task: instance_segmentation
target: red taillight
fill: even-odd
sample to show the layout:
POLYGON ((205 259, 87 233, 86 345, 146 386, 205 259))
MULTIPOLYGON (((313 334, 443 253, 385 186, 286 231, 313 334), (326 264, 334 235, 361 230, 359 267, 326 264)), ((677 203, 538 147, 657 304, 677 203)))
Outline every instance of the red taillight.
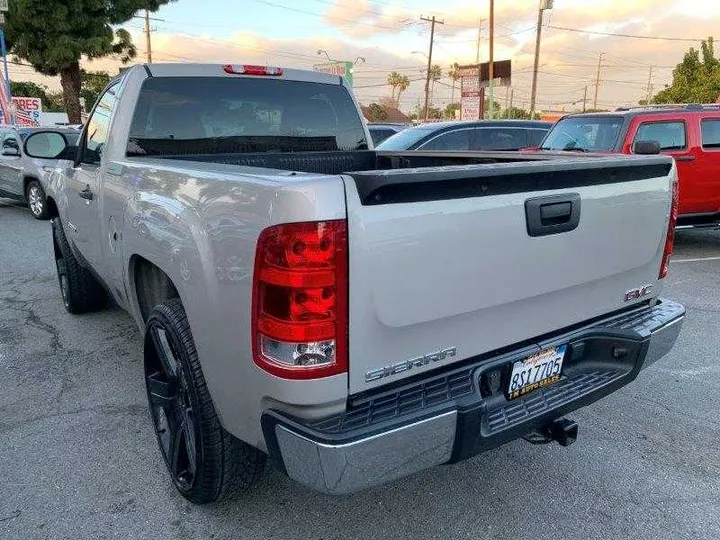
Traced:
POLYGON ((279 67, 252 65, 226 65, 222 68, 226 73, 231 74, 251 75, 258 76, 281 76, 283 73, 283 69, 279 67))
POLYGON ((679 206, 679 184, 677 180, 672 183, 672 198, 670 214, 666 239, 662 260, 659 273, 659 279, 663 279, 667 276, 670 256, 672 255, 674 244, 675 229, 677 221, 679 206))
POLYGON ((252 332, 253 357, 256 364, 266 371, 283 378, 296 379, 318 378, 347 372, 347 328, 348 314, 347 229, 345 220, 286 224, 271 227, 261 232, 257 244, 253 283, 252 332))

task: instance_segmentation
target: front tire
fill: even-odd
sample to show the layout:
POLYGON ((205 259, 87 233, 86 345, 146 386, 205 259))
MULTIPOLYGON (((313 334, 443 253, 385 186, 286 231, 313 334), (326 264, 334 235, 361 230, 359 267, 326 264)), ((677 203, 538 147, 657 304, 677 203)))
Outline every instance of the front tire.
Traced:
POLYGON ((45 192, 39 181, 35 180, 31 180, 27 185, 25 194, 29 209, 34 218, 40 220, 47 220, 49 217, 45 192))
POLYGON ((55 254, 57 274, 64 306, 69 313, 76 314, 98 311, 106 306, 108 297, 106 292, 89 270, 80 265, 73 253, 64 232, 62 224, 58 218, 53 218, 52 225, 55 248, 55 254))
POLYGON ((153 309, 146 323, 144 351, 146 385, 151 417, 163 458, 175 486, 186 499, 198 504, 205 504, 228 498, 246 490, 260 478, 265 465, 265 454, 234 437, 222 427, 217 416, 203 375, 185 311, 179 299, 175 298, 161 303, 153 309))

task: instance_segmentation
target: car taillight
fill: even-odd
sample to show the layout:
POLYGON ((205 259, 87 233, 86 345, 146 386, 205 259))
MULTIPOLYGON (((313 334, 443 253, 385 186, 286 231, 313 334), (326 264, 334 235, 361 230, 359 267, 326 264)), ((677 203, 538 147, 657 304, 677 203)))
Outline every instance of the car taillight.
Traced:
POLYGON ((281 76, 283 73, 283 68, 278 67, 255 65, 224 65, 223 70, 229 74, 236 74, 260 76, 281 76))
POLYGON ((664 250, 658 278, 662 279, 666 277, 668 273, 669 259, 673 252, 675 229, 677 221, 679 206, 679 184, 677 180, 672 183, 672 198, 669 222, 664 250))
POLYGON ((348 277, 347 228, 344 220, 275 225, 262 231, 257 242, 253 282, 252 330, 253 357, 256 364, 266 371, 283 378, 296 379, 318 378, 347 372, 348 277))

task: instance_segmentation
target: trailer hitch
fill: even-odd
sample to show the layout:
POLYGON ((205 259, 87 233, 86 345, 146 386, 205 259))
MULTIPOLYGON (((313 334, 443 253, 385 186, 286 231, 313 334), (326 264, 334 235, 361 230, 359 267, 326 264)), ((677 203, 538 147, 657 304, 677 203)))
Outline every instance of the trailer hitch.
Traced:
POLYGON ((577 423, 571 420, 565 418, 561 418, 554 421, 540 429, 530 433, 523 437, 526 441, 532 444, 548 444, 553 442, 557 442, 562 446, 566 447, 577 441, 578 431, 579 428, 577 423))

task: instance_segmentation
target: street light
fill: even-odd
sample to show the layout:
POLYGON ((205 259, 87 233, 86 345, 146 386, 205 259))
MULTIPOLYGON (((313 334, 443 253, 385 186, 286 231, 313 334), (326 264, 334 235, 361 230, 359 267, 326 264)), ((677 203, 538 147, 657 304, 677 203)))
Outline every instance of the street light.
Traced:
POLYGON ((318 55, 323 55, 323 54, 327 57, 328 61, 332 62, 334 61, 329 55, 327 51, 322 49, 318 49, 317 52, 318 55))
POLYGON ((537 81, 540 50, 541 38, 541 33, 543 21, 543 11, 553 9, 553 0, 540 0, 538 15, 536 37, 536 42, 531 93, 530 114, 530 118, 533 119, 535 111, 537 90, 537 81))

